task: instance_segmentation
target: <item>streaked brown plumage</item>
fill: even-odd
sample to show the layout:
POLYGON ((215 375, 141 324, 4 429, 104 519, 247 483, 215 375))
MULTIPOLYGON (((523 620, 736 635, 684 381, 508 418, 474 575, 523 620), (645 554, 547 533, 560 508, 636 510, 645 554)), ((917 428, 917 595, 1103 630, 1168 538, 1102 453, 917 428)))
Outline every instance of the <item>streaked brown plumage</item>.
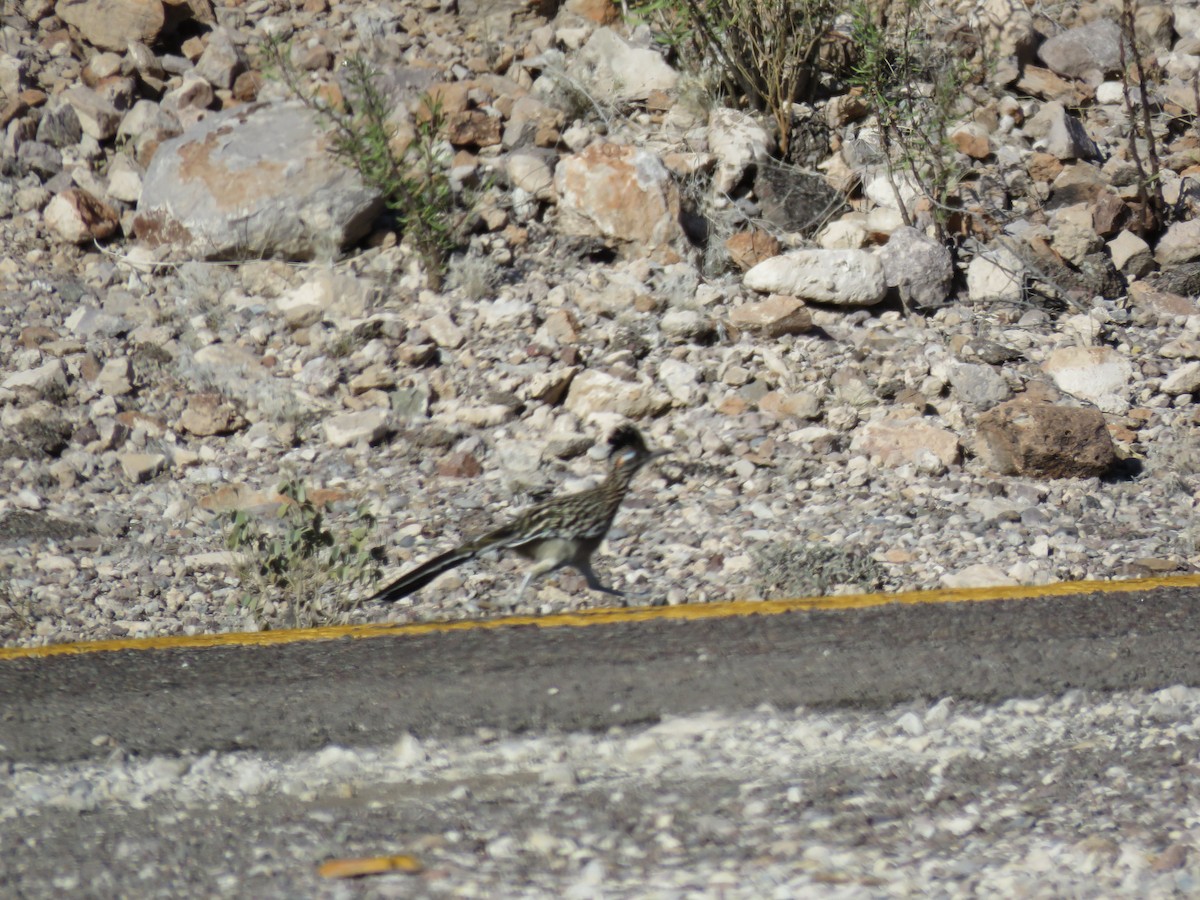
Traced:
POLYGON ((445 572, 491 550, 514 550, 534 562, 523 580, 517 596, 518 602, 533 579, 564 566, 571 566, 584 575, 589 588, 620 597, 623 593, 601 583, 591 566, 590 557, 605 537, 634 476, 645 464, 663 455, 663 451, 650 451, 638 431, 631 426, 621 426, 610 437, 610 470, 605 480, 595 488, 546 501, 528 509, 507 524, 477 537, 412 569, 373 596, 372 600, 395 601, 417 591, 445 572))

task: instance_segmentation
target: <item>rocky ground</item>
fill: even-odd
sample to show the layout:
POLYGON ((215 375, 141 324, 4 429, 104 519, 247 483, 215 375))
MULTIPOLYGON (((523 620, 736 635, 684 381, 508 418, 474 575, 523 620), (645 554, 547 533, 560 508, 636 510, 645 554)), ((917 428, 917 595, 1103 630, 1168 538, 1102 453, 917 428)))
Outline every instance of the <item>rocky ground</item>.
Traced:
POLYGON ((0 826, 13 829, 1 870, 21 896, 36 898, 83 892, 145 896, 374 897, 766 897, 1187 896, 1197 892, 1195 807, 1198 691, 1178 686, 1160 691, 1099 695, 1083 692, 986 706, 949 699, 886 710, 775 710, 673 717, 650 728, 564 735, 481 735, 441 741, 406 736, 391 747, 368 751, 336 747, 283 757, 250 752, 142 759, 126 757, 42 767, 17 764, 0 785, 0 826), (329 860, 400 854, 417 873, 393 872, 355 881, 320 879, 317 866, 329 860))
MULTIPOLYGON (((1137 15, 1167 216, 1161 229, 1145 231, 1146 207, 1125 108, 1118 6, 1102 3, 1011 10, 1001 2, 950 10, 986 46, 950 130, 959 182, 952 233, 936 241, 937 208, 883 161, 876 121, 831 69, 823 96, 798 108, 815 171, 774 162, 768 117, 721 106, 686 68, 605 4, 573 1, 559 8, 421 3, 155 3, 25 0, 1 18, 0 344, 0 640, 9 645, 290 625, 297 611, 277 595, 246 607, 252 584, 223 544, 232 510, 272 520, 282 480, 302 480, 348 528, 360 503, 376 516, 389 574, 553 491, 577 489, 603 471, 605 433, 627 419, 672 455, 638 479, 596 568, 649 603, 685 603, 836 591, 1055 581, 1194 571, 1199 452, 1194 435, 1200 368, 1193 77, 1200 68, 1200 16, 1192 5, 1143 5, 1137 15), (284 37, 304 87, 335 100, 347 92, 342 61, 357 53, 371 60, 392 103, 397 140, 418 138, 422 95, 441 98, 451 182, 473 197, 473 230, 440 286, 370 189, 329 158, 318 122, 260 62, 263 38, 284 37)), ((365 589, 326 585, 303 621, 403 620, 572 609, 605 602, 571 572, 546 578, 515 609, 516 562, 464 566, 397 607, 361 604, 365 589)))

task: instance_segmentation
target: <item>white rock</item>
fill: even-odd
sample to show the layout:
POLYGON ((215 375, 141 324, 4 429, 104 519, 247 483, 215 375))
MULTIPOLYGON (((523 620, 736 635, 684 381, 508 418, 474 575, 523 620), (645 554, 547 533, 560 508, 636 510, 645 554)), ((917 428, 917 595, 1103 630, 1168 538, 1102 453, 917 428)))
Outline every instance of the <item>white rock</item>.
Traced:
POLYGON ((690 309, 670 309, 660 317, 659 326, 665 336, 684 340, 694 338, 712 330, 711 325, 706 317, 697 311, 690 309))
POLYGON ((861 213, 853 212, 847 214, 841 218, 830 222, 816 237, 817 242, 823 249, 861 249, 867 242, 868 234, 865 220, 861 213))
POLYGON ((968 266, 967 273, 968 296, 971 302, 1018 301, 1023 297, 1025 267, 1018 257, 1005 246, 992 248, 974 258, 968 266))
POLYGON ((466 340, 464 332, 447 314, 442 313, 425 320, 421 326, 427 331, 437 345, 444 348, 455 349, 461 346, 466 340))
POLYGON ((1139 278, 1149 273, 1154 268, 1153 255, 1149 246, 1142 238, 1130 231, 1124 229, 1113 239, 1107 245, 1114 267, 1127 274, 1139 278))
POLYGON ((422 763, 428 758, 428 754, 418 738, 410 732, 405 732, 391 748, 392 763, 402 767, 408 767, 422 763))
POLYGON ((1051 224, 1051 246, 1065 259, 1078 267, 1088 255, 1103 246, 1103 240, 1095 231, 1092 224, 1092 212, 1086 204, 1076 204, 1058 210, 1054 213, 1051 224))
POLYGON ((952 835, 959 837, 963 837, 971 833, 978 825, 978 817, 967 815, 944 818, 940 823, 940 827, 952 835))
POLYGON ((41 510, 44 506, 42 499, 35 491, 26 488, 18 491, 10 498, 13 506, 20 509, 35 510, 41 510))
POLYGON ((40 394, 44 394, 49 391, 60 390, 66 391, 67 385, 66 375, 61 360, 53 359, 37 367, 16 372, 8 376, 3 383, 3 387, 10 390, 16 390, 22 388, 32 389, 40 394))
POLYGON ((526 301, 510 297, 501 297, 492 302, 481 304, 479 308, 480 318, 484 325, 491 327, 513 325, 528 321, 532 316, 535 309, 534 305, 526 301))
POLYGON ((322 319, 327 299, 319 287, 310 282, 301 285, 275 299, 273 305, 292 329, 304 328, 316 323, 322 319))
POLYGON ((894 468, 906 464, 914 464, 922 471, 934 474, 942 472, 957 460, 960 450, 959 440, 953 432, 926 422, 918 416, 903 417, 893 415, 867 423, 857 430, 851 442, 851 450, 879 460, 882 465, 894 468))
POLYGON ((979 563, 968 566, 957 572, 944 575, 941 580, 944 587, 949 588, 972 588, 1015 585, 1014 581, 996 566, 984 563, 979 563))
POLYGON ((78 188, 68 188, 52 198, 43 211, 46 226, 65 241, 78 244, 89 243, 94 239, 104 239, 116 230, 118 222, 117 213, 106 203, 85 190, 78 188))
POLYGON ((1190 219, 1171 224, 1155 246, 1154 257, 1159 264, 1165 266, 1178 265, 1200 257, 1200 219, 1190 219))
POLYGON ((1044 104, 1041 109, 1024 127, 1025 134, 1033 139, 1048 153, 1061 160, 1080 159, 1093 159, 1099 156, 1098 148, 1086 131, 1081 121, 1070 114, 1061 102, 1051 101, 1044 104))
POLYGON ((633 46, 609 27, 597 28, 584 47, 575 56, 571 70, 582 69, 581 76, 608 101, 643 100, 654 90, 672 91, 678 80, 678 75, 661 54, 651 49, 633 46))
POLYGON ((879 206, 869 212, 867 218, 867 231, 874 235, 889 235, 905 226, 903 214, 897 208, 879 206))
POLYGON ((540 443, 528 440, 506 439, 498 439, 495 444, 495 455, 500 466, 506 471, 515 475, 530 476, 538 470, 543 456, 543 447, 540 443))
POLYGON ((901 227, 894 230, 887 243, 879 252, 887 284, 896 288, 903 301, 927 308, 944 305, 951 295, 954 272, 953 259, 944 245, 914 228, 901 227))
POLYGON ((971 15, 972 24, 983 32, 983 37, 986 46, 994 48, 993 52, 1000 57, 1021 57, 1031 52, 1039 39, 1031 11, 1018 0, 982 0, 978 5, 973 4, 971 15))
POLYGON ((85 339, 103 337, 112 338, 129 329, 129 323, 117 316, 97 309, 91 306, 80 305, 67 317, 64 323, 74 336, 85 339))
POLYGON ((700 395, 700 372, 696 367, 680 360, 668 358, 659 365, 658 374, 659 379, 670 395, 680 404, 686 406, 693 404, 700 395))
POLYGON ((84 133, 99 141, 107 140, 115 135, 123 115, 111 102, 98 92, 82 85, 75 85, 63 92, 62 97, 74 110, 84 133))
POLYGON ((74 575, 78 568, 75 562, 68 557, 54 554, 47 554, 39 557, 36 564, 40 571, 51 573, 64 573, 70 575, 74 575))
POLYGON ((1105 81, 1096 87, 1095 99, 1097 104, 1107 105, 1124 104, 1124 86, 1122 82, 1118 81, 1105 81))
POLYGON ((717 107, 710 115, 706 132, 708 148, 718 159, 717 167, 713 177, 713 190, 719 193, 729 193, 742 178, 748 166, 765 160, 769 155, 771 140, 765 128, 752 115, 725 107, 717 107))
POLYGON ((881 301, 887 292, 882 264, 877 256, 865 250, 839 250, 807 249, 794 251, 765 260, 752 268, 744 276, 745 286, 760 292, 786 294, 802 299, 841 305, 872 305, 881 301))
POLYGON ((1158 355, 1165 359, 1200 359, 1200 340, 1185 335, 1164 344, 1158 349, 1158 355))
POLYGON ((19 57, 4 53, 0 53, 0 93, 9 98, 16 97, 27 85, 27 61, 19 57))
POLYGON ((1041 368, 1052 378, 1059 389, 1075 397, 1090 401, 1104 412, 1123 413, 1128 409, 1127 397, 1132 385, 1134 367, 1128 357, 1109 347, 1068 347, 1051 351, 1041 368))
POLYGON ((143 181, 143 174, 136 162, 126 155, 120 154, 115 157, 109 166, 108 175, 107 194, 114 199, 129 203, 136 203, 141 196, 143 181))
POLYGON ((325 420, 322 424, 327 442, 336 447, 348 446, 361 442, 374 443, 381 439, 389 430, 389 411, 381 408, 371 408, 362 411, 339 414, 325 420))
POLYGON ((1162 392, 1173 396, 1181 394, 1195 394, 1200 392, 1200 362, 1190 362, 1179 367, 1163 380, 1161 387, 1162 392))
POLYGON ((956 362, 948 366, 947 371, 948 379, 957 394, 964 402, 981 409, 986 409, 1007 399, 1012 394, 1008 384, 1001 373, 991 365, 956 362))
POLYGON ((878 173, 865 181, 864 192, 868 199, 877 206, 899 210, 901 201, 907 209, 912 210, 914 201, 924 193, 911 177, 900 173, 893 173, 890 177, 885 173, 878 173), (896 198, 899 191, 899 200, 896 198))
POLYGON ((228 344, 214 343, 203 347, 194 354, 193 361, 204 373, 213 377, 220 383, 240 383, 247 380, 254 381, 270 378, 270 373, 263 365, 259 356, 239 346, 228 344))
POLYGON ((155 453, 128 453, 120 455, 119 460, 122 471, 129 481, 135 483, 143 483, 150 480, 162 470, 166 463, 166 458, 163 454, 155 453))
POLYGON ((647 380, 635 382, 622 380, 606 373, 590 369, 579 373, 572 381, 564 404, 567 410, 583 418, 600 413, 616 413, 629 418, 641 418, 662 413, 671 405, 671 398, 658 390, 647 380))
POLYGON ((543 153, 525 152, 517 152, 508 155, 505 160, 505 170, 512 184, 539 200, 548 201, 555 198, 553 162, 555 158, 543 153))
POLYGON ((180 124, 174 117, 163 110, 159 103, 145 99, 137 101, 123 117, 117 131, 118 139, 135 139, 154 130, 172 126, 175 135, 180 132, 180 124))
POLYGON ((480 405, 461 405, 451 408, 447 414, 451 421, 469 425, 474 428, 493 428, 513 419, 517 413, 510 404, 482 404, 480 405))

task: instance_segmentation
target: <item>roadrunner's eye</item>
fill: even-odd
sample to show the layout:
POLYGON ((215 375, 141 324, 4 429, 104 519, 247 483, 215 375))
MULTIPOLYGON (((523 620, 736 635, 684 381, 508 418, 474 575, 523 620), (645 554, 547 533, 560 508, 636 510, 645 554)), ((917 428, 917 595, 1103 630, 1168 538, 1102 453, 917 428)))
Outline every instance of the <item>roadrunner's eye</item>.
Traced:
POLYGON ((638 454, 636 450, 632 448, 621 450, 616 460, 617 464, 623 466, 632 464, 636 459, 638 454))

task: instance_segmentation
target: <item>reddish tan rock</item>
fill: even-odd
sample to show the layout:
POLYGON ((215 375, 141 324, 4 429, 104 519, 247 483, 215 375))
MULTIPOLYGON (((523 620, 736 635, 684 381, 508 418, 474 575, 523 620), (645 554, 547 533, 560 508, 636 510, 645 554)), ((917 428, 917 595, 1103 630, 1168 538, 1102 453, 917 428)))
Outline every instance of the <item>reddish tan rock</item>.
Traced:
POLYGON ((746 400, 735 393, 731 393, 725 396, 717 406, 717 411, 724 415, 733 416, 745 414, 749 406, 746 400))
POLYGON ((1119 233, 1129 233, 1119 230, 1120 225, 1125 221, 1127 208, 1124 202, 1113 190, 1101 190, 1092 205, 1091 211, 1093 228, 1097 234, 1106 237, 1119 233))
POLYGON ((501 124, 499 119, 479 110, 463 110, 450 115, 446 118, 445 134, 448 141, 455 146, 471 146, 484 147, 499 144, 501 139, 501 124))
POLYGON ((482 474, 482 466, 473 454, 459 451, 451 453, 439 460, 437 464, 437 472, 441 477, 474 478, 482 474))
MULTIPOLYGON (((447 118, 470 110, 472 106, 471 92, 479 87, 476 81, 439 82, 429 89, 428 96, 441 115, 447 118)), ((428 121, 431 115, 430 105, 422 103, 415 112, 418 121, 428 121)))
POLYGON ((144 483, 152 479, 162 471, 166 464, 166 458, 163 454, 153 453, 128 453, 119 455, 118 460, 123 473, 128 481, 137 484, 144 483))
MULTIPOLYGON (((240 510, 254 515, 265 516, 277 515, 281 507, 289 505, 292 501, 284 495, 274 491, 256 490, 241 482, 223 486, 212 493, 204 496, 198 502, 198 506, 211 512, 224 513, 240 510)), ((331 504, 344 502, 351 499, 351 495, 344 491, 324 488, 314 488, 307 491, 307 499, 318 507, 324 507, 331 504)))
POLYGON ((999 405, 979 416, 975 437, 975 452, 988 468, 997 473, 1049 478, 1096 477, 1108 470, 1116 461, 1115 449, 1102 414, 1094 408, 1074 407, 1019 398, 999 405))
POLYGON ((183 430, 198 436, 208 436, 229 434, 243 427, 246 423, 235 407, 218 394, 208 393, 194 395, 189 399, 187 407, 180 416, 179 425, 183 430))
POLYGON ((59 0, 55 9, 57 16, 69 25, 74 26, 88 44, 108 50, 123 51, 131 39, 149 45, 155 41, 165 22, 165 13, 160 0, 59 0))
POLYGON ((395 377, 390 368, 381 364, 375 362, 349 380, 348 386, 352 394, 357 395, 380 390, 389 390, 395 386, 395 377))
POLYGON ((724 243, 730 258, 739 269, 747 271, 759 263, 780 253, 781 246, 778 240, 765 231, 754 229, 734 233, 724 243))
POLYGON ((1047 153, 1036 151, 1030 154, 1026 167, 1029 175, 1033 180, 1040 182, 1051 182, 1064 170, 1064 164, 1057 158, 1047 153))
POLYGON ((579 339, 578 323, 575 317, 568 309, 558 309, 550 312, 544 321, 541 331, 558 343, 576 343, 579 339))
POLYGON ((820 399, 809 393, 792 394, 775 391, 771 391, 764 395, 757 403, 760 410, 782 418, 817 419, 821 413, 820 399))
POLYGON ((977 123, 968 123, 951 134, 950 139, 956 149, 973 159, 981 160, 987 158, 992 152, 989 138, 985 129, 977 123))
POLYGON ((619 8, 610 0, 566 0, 562 8, 589 21, 602 25, 610 25, 619 18, 619 8))
POLYGON ((1078 101, 1078 85, 1074 82, 1063 78, 1048 69, 1028 64, 1024 69, 1021 77, 1016 86, 1022 91, 1038 98, 1050 100, 1060 99, 1069 102, 1078 101))
POLYGON ((555 170, 555 185, 559 199, 559 229, 568 234, 598 236, 628 245, 631 252, 663 256, 670 244, 683 236, 679 223, 680 201, 678 190, 668 171, 655 153, 633 146, 598 141, 579 153, 563 157, 555 170))
POLYGON ((769 337, 774 337, 805 332, 812 328, 812 316, 804 302, 795 297, 779 294, 772 294, 766 300, 744 304, 732 310, 730 314, 730 322, 736 327, 760 332, 769 337))
POLYGON ((69 188, 54 197, 46 207, 43 214, 47 226, 63 240, 73 243, 84 243, 94 239, 101 240, 111 236, 118 226, 120 218, 112 207, 80 188, 69 188))

